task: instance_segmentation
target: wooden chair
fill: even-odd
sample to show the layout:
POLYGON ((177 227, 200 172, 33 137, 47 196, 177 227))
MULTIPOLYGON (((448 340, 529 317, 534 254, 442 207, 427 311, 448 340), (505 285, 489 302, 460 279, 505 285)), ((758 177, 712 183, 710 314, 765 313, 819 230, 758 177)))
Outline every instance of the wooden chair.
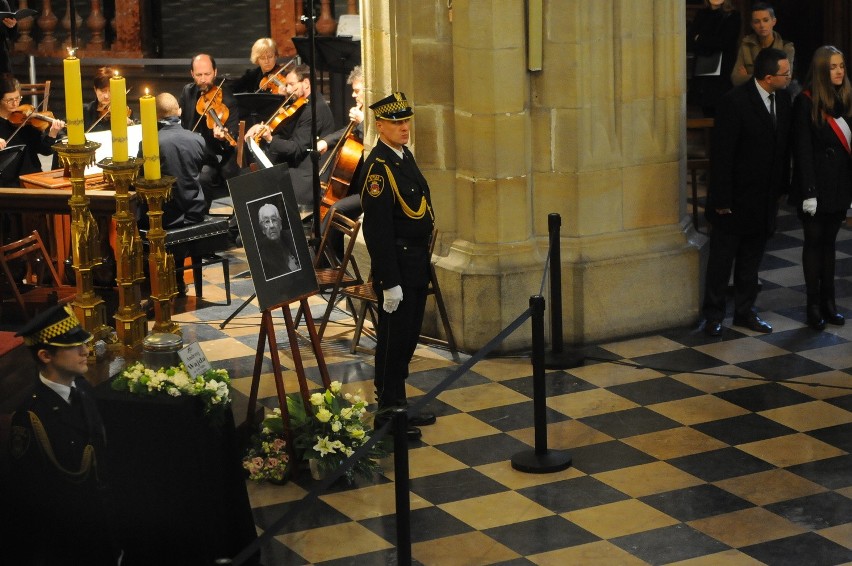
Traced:
MULTIPOLYGON (((363 280, 354 257, 353 252, 361 225, 360 221, 352 220, 335 210, 324 228, 320 244, 314 258, 314 268, 320 292, 330 292, 327 306, 318 330, 318 336, 322 338, 337 298, 343 289, 363 283, 363 280), (334 232, 340 233, 344 238, 345 245, 342 257, 338 258, 336 253, 331 247, 331 238, 334 232)), ((302 313, 301 307, 295 318, 295 325, 298 326, 302 313)), ((350 308, 355 308, 350 302, 350 308)))
POLYGON ((24 317, 28 318, 47 307, 56 304, 66 304, 76 297, 76 287, 61 284, 59 276, 45 247, 37 231, 33 231, 30 235, 0 247, 0 265, 3 277, 0 285, 2 289, 3 303, 17 303, 24 317))
POLYGON ((41 105, 35 100, 32 105, 42 111, 48 110, 48 106, 51 83, 52 81, 48 80, 43 83, 29 83, 20 85, 20 95, 25 98, 29 96, 41 98, 41 105))
POLYGON ((695 118, 687 120, 687 170, 689 174, 692 198, 692 210, 694 226, 699 232, 699 215, 698 180, 700 171, 709 172, 710 164, 710 147, 712 130, 714 123, 714 118, 695 118), (689 144, 690 132, 700 132, 701 144, 689 144))
MULTIPOLYGON (((367 282, 347 287, 341 290, 342 294, 351 299, 361 301, 360 308, 352 311, 355 322, 355 328, 350 353, 355 353, 362 334, 366 333, 371 334, 375 339, 375 334, 365 328, 364 324, 368 314, 374 327, 377 323, 378 311, 378 300, 372 285, 372 273, 367 282)), ((438 282, 434 264, 430 261, 430 279, 427 290, 427 295, 434 295, 436 304, 447 339, 443 340, 420 334, 420 342, 439 345, 447 347, 453 352, 457 352, 457 346, 453 335, 444 301, 438 282)), ((437 240, 437 230, 434 230, 429 245, 429 255, 432 256, 437 240)))

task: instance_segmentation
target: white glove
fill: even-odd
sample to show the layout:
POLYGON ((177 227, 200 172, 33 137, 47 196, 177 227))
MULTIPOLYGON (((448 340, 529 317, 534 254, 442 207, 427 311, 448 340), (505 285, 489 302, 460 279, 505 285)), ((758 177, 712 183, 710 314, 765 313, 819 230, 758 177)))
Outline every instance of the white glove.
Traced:
POLYGON ((401 287, 398 285, 389 289, 383 290, 383 298, 384 296, 383 307, 384 311, 388 313, 393 313, 398 307, 403 298, 403 293, 401 287))
POLYGON ((811 216, 815 215, 817 208, 817 198, 809 198, 802 201, 802 206, 803 212, 811 215, 811 216))

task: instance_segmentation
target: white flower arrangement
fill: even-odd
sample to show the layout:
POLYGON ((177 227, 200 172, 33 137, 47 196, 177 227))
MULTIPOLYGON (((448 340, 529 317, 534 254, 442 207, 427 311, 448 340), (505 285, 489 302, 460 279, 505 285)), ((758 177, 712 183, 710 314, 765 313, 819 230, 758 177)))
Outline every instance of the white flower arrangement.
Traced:
MULTIPOLYGON (((311 394, 310 403, 313 413, 309 416, 300 395, 288 395, 287 404, 294 436, 295 448, 303 460, 316 459, 321 472, 330 473, 337 469, 340 464, 371 438, 367 433, 368 428, 363 418, 366 414, 367 403, 360 394, 342 393, 342 383, 333 380, 328 389, 321 393, 311 394)), ((381 470, 376 460, 387 455, 380 446, 376 444, 366 457, 360 459, 346 474, 346 480, 352 484, 356 473, 369 478, 375 472, 381 470)))
POLYGON ((191 377, 183 364, 175 367, 155 369, 146 368, 141 362, 137 362, 124 370, 112 383, 112 388, 142 395, 156 395, 162 393, 175 397, 186 395, 200 397, 204 407, 204 413, 214 419, 220 419, 230 403, 230 379, 226 369, 213 369, 195 378, 191 377))

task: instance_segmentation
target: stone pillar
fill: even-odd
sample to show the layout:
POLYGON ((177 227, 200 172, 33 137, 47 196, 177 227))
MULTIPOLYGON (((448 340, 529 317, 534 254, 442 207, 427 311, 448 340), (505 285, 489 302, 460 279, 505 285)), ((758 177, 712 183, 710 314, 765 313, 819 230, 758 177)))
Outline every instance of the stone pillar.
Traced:
MULTIPOLYGON (((367 105, 391 88, 404 90, 415 106, 413 151, 431 186, 441 240, 438 272, 456 338, 465 350, 476 350, 527 308, 530 295, 539 293, 547 249, 547 216, 554 211, 562 216, 563 330, 566 341, 576 344, 619 337, 697 321, 700 263, 684 201, 684 8, 682 0, 544 0, 542 71, 527 71, 526 2, 497 3, 487 0, 454 0, 450 3, 364 1, 364 58, 367 68, 367 105)), ((504 343, 505 350, 529 347, 529 332, 523 328, 504 343)))

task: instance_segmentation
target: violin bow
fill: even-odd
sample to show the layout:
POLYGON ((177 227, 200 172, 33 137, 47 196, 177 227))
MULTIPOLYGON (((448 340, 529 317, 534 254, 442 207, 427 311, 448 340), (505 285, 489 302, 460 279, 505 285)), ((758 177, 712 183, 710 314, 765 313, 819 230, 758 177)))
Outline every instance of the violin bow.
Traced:
POLYGON ((335 154, 339 151, 343 144, 350 134, 355 126, 356 125, 354 120, 351 120, 345 131, 329 154, 329 155, 318 174, 322 176, 330 164, 334 159, 335 154))
MULTIPOLYGON (((294 58, 289 61, 280 67, 280 68, 270 75, 267 75, 267 77, 277 77, 278 74, 286 71, 289 66, 295 63, 296 59, 294 58)), ((261 93, 264 89, 259 87, 254 93, 261 93)), ((274 80, 273 78, 269 80, 274 80)))
MULTIPOLYGON (((107 108, 107 111, 102 114, 89 128, 85 133, 90 133, 95 126, 97 126, 110 111, 111 107, 111 101, 110 104, 107 108)), ((127 94, 132 90, 132 86, 126 90, 125 94, 127 94)))
POLYGON ((223 78, 222 80, 216 88, 216 92, 212 95, 210 100, 208 102, 196 123, 193 127, 191 131, 195 132, 202 119, 205 119, 207 116, 207 112, 212 105, 216 95, 221 89, 222 86, 227 79, 228 78, 223 78))

